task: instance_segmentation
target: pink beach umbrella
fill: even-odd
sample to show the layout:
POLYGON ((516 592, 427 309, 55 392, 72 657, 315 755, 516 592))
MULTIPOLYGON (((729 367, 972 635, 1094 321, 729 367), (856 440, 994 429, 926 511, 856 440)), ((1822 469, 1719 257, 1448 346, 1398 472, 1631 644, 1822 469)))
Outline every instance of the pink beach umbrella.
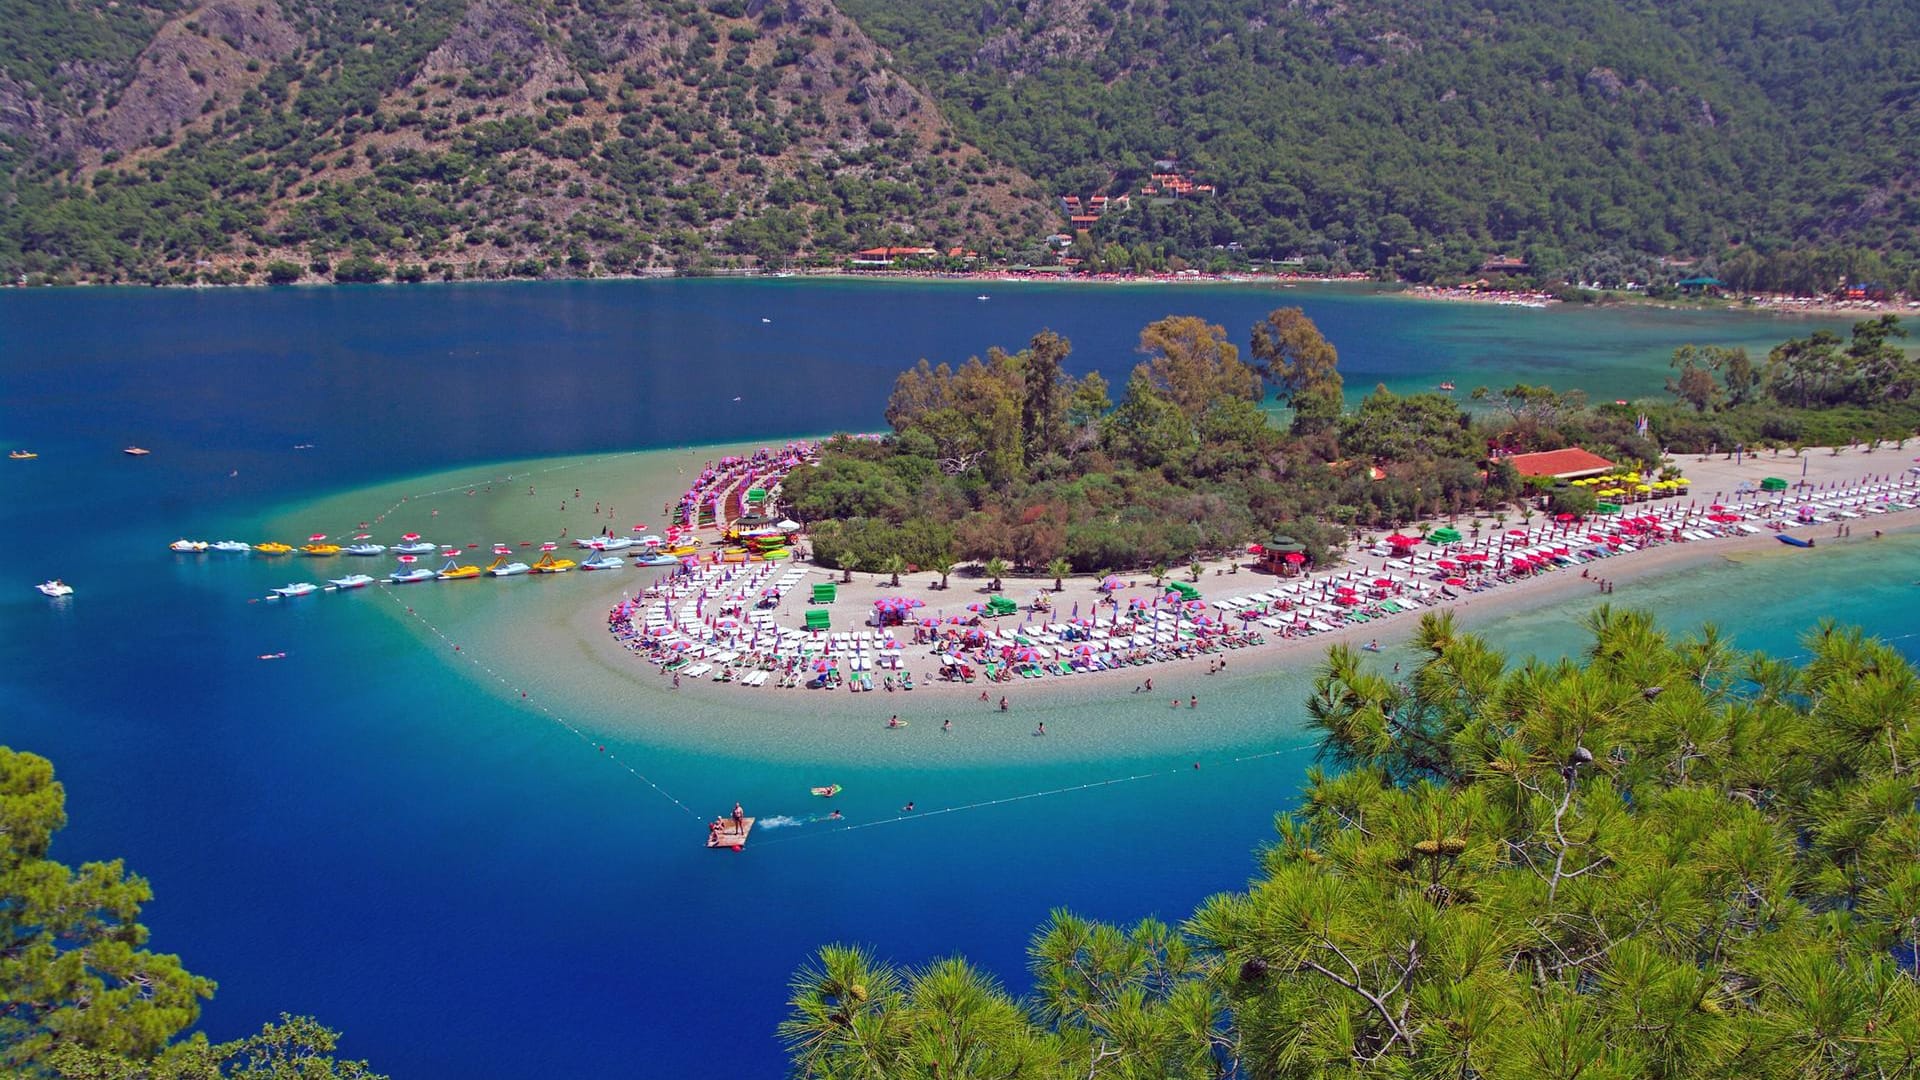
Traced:
POLYGON ((309 539, 309 543, 319 543, 327 539, 327 535, 318 533, 310 535, 309 539))
POLYGON ((416 561, 417 557, 411 554, 403 554, 398 557, 398 561, 403 564, 410 564, 416 561))
POLYGON ((416 532, 410 532, 402 535, 402 540, 406 542, 412 542, 420 540, 420 535, 416 532))

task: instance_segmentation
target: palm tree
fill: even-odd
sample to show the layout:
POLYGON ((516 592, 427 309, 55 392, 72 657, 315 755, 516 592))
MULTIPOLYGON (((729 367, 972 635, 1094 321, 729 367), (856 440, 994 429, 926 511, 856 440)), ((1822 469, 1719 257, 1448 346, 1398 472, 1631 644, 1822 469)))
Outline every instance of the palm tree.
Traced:
POLYGON ((1063 578, 1071 572, 1071 565, 1066 559, 1057 557, 1048 563, 1046 569, 1048 574, 1054 578, 1054 592, 1064 591, 1063 578))
POLYGON ((1151 571, 1154 581, 1155 587, 1159 588, 1168 572, 1166 565, 1162 563, 1156 563, 1153 567, 1151 571))
POLYGON ((1001 590, 1001 579, 1007 571, 1008 565, 1004 560, 996 556, 988 559, 983 565, 983 570, 990 579, 989 591, 996 592, 1001 590))
POLYGON ((837 560, 843 570, 843 583, 851 584, 853 571, 859 567, 862 561, 858 554, 848 552, 839 556, 837 560))
POLYGON ((1188 569, 1193 581, 1197 583, 1201 580, 1204 568, 1202 563, 1196 559, 1190 563, 1188 569))
POLYGON ((948 577, 954 565, 954 559, 949 555, 942 553, 928 560, 926 568, 935 573, 939 574, 941 579, 939 587, 943 590, 948 589, 948 577))
POLYGON ((891 586, 896 588, 900 587, 900 573, 906 569, 907 563, 903 556, 895 553, 886 556, 881 565, 881 572, 891 574, 891 586))

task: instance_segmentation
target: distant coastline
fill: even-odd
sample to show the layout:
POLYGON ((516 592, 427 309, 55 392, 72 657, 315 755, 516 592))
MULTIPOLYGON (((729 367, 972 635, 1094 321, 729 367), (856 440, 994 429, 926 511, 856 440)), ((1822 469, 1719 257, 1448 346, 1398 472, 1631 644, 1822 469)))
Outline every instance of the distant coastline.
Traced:
POLYGON ((319 279, 285 283, 256 282, 169 284, 109 283, 82 281, 28 285, 16 281, 0 284, 4 290, 73 289, 157 289, 161 290, 302 289, 342 287, 389 287, 685 280, 797 280, 850 282, 944 282, 979 285, 1057 284, 1079 286, 1222 286, 1290 288, 1298 286, 1366 288, 1374 295, 1408 300, 1536 309, 1584 307, 1637 307, 1678 311, 1707 311, 1793 317, 1858 319, 1880 314, 1920 314, 1920 299, 1873 301, 1767 294, 1713 301, 1661 299, 1633 293, 1601 292, 1589 303, 1571 303, 1545 290, 1432 286, 1402 281, 1383 281, 1362 273, 1332 274, 1182 271, 1144 274, 1078 274, 1044 270, 925 271, 917 270, 854 270, 838 267, 781 271, 745 270, 687 273, 667 269, 629 274, 567 275, 535 278, 429 279, 419 281, 341 282, 319 279))

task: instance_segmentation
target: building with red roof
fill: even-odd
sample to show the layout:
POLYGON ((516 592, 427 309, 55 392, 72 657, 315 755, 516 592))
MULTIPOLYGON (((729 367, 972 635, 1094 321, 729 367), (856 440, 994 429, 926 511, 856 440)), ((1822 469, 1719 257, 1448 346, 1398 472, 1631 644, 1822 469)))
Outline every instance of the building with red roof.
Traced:
POLYGON ((1516 454, 1505 457, 1522 478, 1574 479, 1605 474, 1615 470, 1615 463, 1581 448, 1568 448, 1552 451, 1516 454))

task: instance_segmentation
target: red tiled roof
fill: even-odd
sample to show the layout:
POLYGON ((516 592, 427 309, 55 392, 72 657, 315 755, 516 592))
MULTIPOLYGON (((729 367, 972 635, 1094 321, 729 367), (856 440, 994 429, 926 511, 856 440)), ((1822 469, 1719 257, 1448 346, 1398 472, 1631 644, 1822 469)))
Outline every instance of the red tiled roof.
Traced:
POLYGON ((1615 466, 1613 462, 1580 448, 1569 448, 1560 450, 1512 455, 1506 459, 1522 477, 1552 477, 1610 470, 1615 466))

